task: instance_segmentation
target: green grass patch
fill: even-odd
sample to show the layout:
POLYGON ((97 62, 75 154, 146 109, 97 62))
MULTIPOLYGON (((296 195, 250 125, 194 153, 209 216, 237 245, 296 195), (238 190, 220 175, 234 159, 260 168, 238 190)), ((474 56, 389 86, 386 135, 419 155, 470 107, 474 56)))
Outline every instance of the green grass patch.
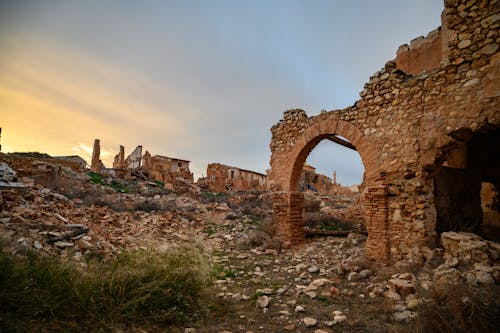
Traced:
POLYGON ((164 184, 165 186, 164 182, 156 180, 154 180, 154 184, 155 182, 159 187, 164 188, 164 184))
POLYGON ((227 198, 228 198, 230 194, 228 193, 218 193, 206 192, 202 192, 200 196, 200 198, 203 203, 218 202, 222 202, 227 198))
POLYGON ((124 193, 129 193, 130 191, 120 183, 114 180, 113 179, 109 185, 106 185, 110 187, 113 189, 117 192, 124 193))
POLYGON ((101 174, 93 172, 89 172, 86 174, 90 177, 90 181, 95 184, 106 186, 111 188, 117 192, 124 193, 129 193, 130 191, 124 185, 119 182, 115 180, 112 180, 109 184, 106 180, 105 182, 105 177, 101 174))
POLYGON ((236 271, 233 270, 220 265, 215 265, 214 268, 214 272, 217 278, 235 278, 237 275, 236 271))
POLYGON ((62 263, 56 259, 32 253, 24 257, 15 257, 9 254, 1 253, 0 261, 0 331, 25 331, 30 329, 25 325, 56 331, 84 332, 89 331, 108 331, 125 328, 132 323, 149 327, 166 327, 190 323, 203 312, 201 306, 208 297, 212 278, 211 269, 206 256, 198 248, 184 246, 165 253, 150 251, 143 251, 123 253, 110 262, 92 265, 84 272, 69 264, 62 263))
POLYGON ((90 177, 90 181, 95 184, 99 184, 103 185, 103 182, 104 176, 101 174, 93 172, 89 172, 86 174, 90 177))

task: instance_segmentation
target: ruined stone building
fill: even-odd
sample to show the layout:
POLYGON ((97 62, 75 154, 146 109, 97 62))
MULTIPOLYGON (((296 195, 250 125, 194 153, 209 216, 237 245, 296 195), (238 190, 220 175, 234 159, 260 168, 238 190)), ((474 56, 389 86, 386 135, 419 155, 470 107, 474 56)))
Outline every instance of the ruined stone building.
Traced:
POLYGON ((299 183, 299 187, 301 191, 310 191, 317 192, 325 194, 332 194, 334 189, 338 185, 334 183, 331 178, 321 174, 317 174, 315 167, 307 164, 304 164, 300 181, 299 183))
POLYGON ((94 143, 94 147, 91 170, 95 172, 102 172, 112 176, 124 177, 128 177, 133 173, 139 174, 167 184, 173 184, 178 178, 193 183, 193 175, 189 169, 189 165, 190 161, 158 155, 153 156, 147 151, 142 155, 142 145, 138 146, 125 158, 125 147, 120 144, 119 153, 114 157, 113 164, 113 168, 106 168, 99 159, 100 149, 100 143, 97 138, 94 143))
POLYGON ((157 155, 152 156, 147 150, 143 156, 143 170, 148 176, 158 181, 166 183, 174 183, 178 177, 187 181, 193 182, 193 173, 190 172, 189 165, 190 161, 157 155))
POLYGON ((212 163, 207 165, 207 177, 199 179, 198 184, 207 188, 210 192, 221 193, 232 191, 266 190, 266 175, 254 171, 246 170, 217 163, 212 163))
POLYGON ((77 165, 78 165, 79 171, 81 171, 85 170, 87 166, 87 162, 81 157, 77 155, 74 155, 70 156, 53 156, 53 158, 70 162, 72 162, 77 165))
POLYGON ((137 146, 125 160, 124 162, 127 168, 130 169, 136 169, 141 167, 142 155, 142 146, 137 146))
POLYGON ((499 47, 500 7, 497 0, 446 0, 440 28, 399 48, 395 61, 388 61, 382 69, 373 75, 360 94, 361 98, 352 106, 309 117, 304 110, 287 110, 281 121, 272 127, 271 154, 271 171, 267 177, 273 193, 273 218, 276 224, 278 237, 288 246, 304 241, 304 231, 302 218, 303 194, 299 189, 301 175, 306 158, 320 141, 327 139, 349 146, 360 154, 365 170, 365 180, 362 195, 368 237, 365 250, 367 258, 378 264, 391 264, 405 258, 417 263, 422 256, 422 246, 436 246, 440 233, 449 230, 468 231, 482 233, 486 238, 484 222, 493 223, 489 228, 499 229, 500 147, 500 60, 499 47))

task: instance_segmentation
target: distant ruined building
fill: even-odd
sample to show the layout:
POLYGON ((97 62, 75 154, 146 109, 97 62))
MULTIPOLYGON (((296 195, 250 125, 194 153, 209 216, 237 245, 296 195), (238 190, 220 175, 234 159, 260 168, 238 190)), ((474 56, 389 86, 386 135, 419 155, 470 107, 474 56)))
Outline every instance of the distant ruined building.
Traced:
POLYGON ((304 198, 301 188, 301 177, 307 157, 317 144, 325 139, 351 145, 360 155, 365 169, 364 187, 361 194, 368 234, 365 251, 368 259, 379 265, 393 264, 403 259, 416 262, 422 258, 421 249, 425 246, 434 247, 442 232, 451 230, 484 233, 487 229, 500 231, 500 104, 500 57, 499 50, 500 7, 498 1, 472 0, 446 0, 440 28, 399 48, 395 61, 388 61, 382 69, 373 75, 360 94, 361 98, 352 106, 309 117, 304 110, 287 110, 282 120, 271 128, 271 168, 267 181, 273 193, 273 219, 276 225, 278 237, 288 246, 304 242, 305 236, 302 217, 304 198))
MULTIPOLYGON (((268 190, 267 175, 253 171, 230 166, 218 163, 212 163, 207 166, 207 176, 198 180, 198 185, 205 188, 209 191, 215 193, 223 193, 233 191, 264 191, 268 190)), ((317 192, 325 194, 332 194, 340 187, 328 177, 320 174, 316 174, 314 167, 305 164, 300 183, 300 190, 303 191, 317 192)))
POLYGON ((92 159, 91 171, 107 174, 113 176, 118 176, 126 178, 133 174, 136 176, 149 177, 155 180, 171 185, 180 179, 184 181, 193 182, 193 175, 189 169, 189 165, 190 161, 158 155, 153 156, 147 151, 142 155, 142 146, 138 146, 125 158, 125 147, 120 145, 119 153, 114 157, 113 168, 105 168, 99 156, 100 152, 100 142, 97 138, 94 143, 94 147, 92 159))
POLYGON ((339 185, 330 178, 326 176, 321 174, 317 174, 315 167, 307 164, 304 164, 300 181, 299 182, 299 188, 302 192, 306 191, 317 192, 325 194, 332 194, 337 186, 339 185))
POLYGON ((246 170, 217 163, 212 163, 207 165, 207 177, 199 179, 198 184, 203 187, 205 187, 211 192, 218 193, 222 193, 230 191, 242 191, 257 190, 261 191, 266 190, 266 175, 254 171, 246 170))

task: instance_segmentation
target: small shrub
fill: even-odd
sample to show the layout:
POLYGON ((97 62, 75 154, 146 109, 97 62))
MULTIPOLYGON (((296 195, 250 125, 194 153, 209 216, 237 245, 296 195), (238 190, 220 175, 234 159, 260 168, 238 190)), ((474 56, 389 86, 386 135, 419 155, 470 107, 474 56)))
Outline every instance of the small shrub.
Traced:
POLYGON ((162 206, 160 202, 146 199, 147 200, 142 201, 136 205, 135 210, 143 211, 145 212, 158 211, 162 210, 162 206))
POLYGON ((154 183, 156 183, 160 188, 164 188, 165 184, 164 182, 155 180, 154 183))
POLYGON ((101 174, 93 172, 89 172, 86 174, 90 177, 90 181, 95 184, 103 184, 103 182, 104 176, 101 174))
POLYGON ((252 230, 248 236, 244 238, 242 238, 238 244, 241 249, 247 249, 259 247, 262 248, 277 249, 281 249, 281 243, 276 239, 275 234, 276 232, 274 223, 270 220, 266 220, 259 223, 254 230, 252 230))
POLYGON ((433 291, 426 295, 430 301, 422 303, 418 308, 418 315, 417 319, 413 324, 414 328, 411 331, 420 332, 486 332, 498 332, 498 320, 500 317, 500 287, 496 286, 476 288, 465 285, 459 287, 451 286, 439 292, 433 291))
POLYGON ((116 192, 123 193, 128 193, 130 192, 124 185, 119 182, 115 180, 112 180, 110 184, 108 186, 115 190, 116 192))
POLYGON ((202 192, 200 198, 202 203, 208 203, 215 202, 220 203, 225 202, 229 195, 228 193, 218 193, 206 192, 202 192))
POLYGON ((304 215, 304 225, 309 228, 325 230, 334 231, 347 231, 355 229, 355 225, 351 222, 342 220, 320 212, 313 212, 309 213, 305 212, 304 215))

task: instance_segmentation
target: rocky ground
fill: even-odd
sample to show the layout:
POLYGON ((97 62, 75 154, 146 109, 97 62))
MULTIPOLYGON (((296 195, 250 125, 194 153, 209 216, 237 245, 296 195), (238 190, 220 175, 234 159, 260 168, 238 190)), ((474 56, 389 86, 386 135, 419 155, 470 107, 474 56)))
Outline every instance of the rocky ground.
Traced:
MULTIPOLYGON (((177 328, 179 332, 405 332, 424 316, 421 306, 435 302, 432 297, 438 297, 451 287, 487 289, 499 296, 500 270, 500 244, 482 240, 479 236, 461 233, 446 233, 442 235, 442 248, 422 249, 420 261, 400 263, 396 267, 381 270, 369 266, 364 259, 364 245, 366 238, 362 231, 346 233, 345 237, 325 236, 307 239, 303 245, 284 250, 271 238, 270 203, 267 193, 236 193, 229 195, 217 195, 206 193, 165 191, 152 182, 135 181, 135 193, 119 193, 104 185, 94 185, 86 174, 73 174, 66 169, 67 176, 78 180, 78 191, 58 188, 51 189, 35 184, 28 178, 21 180, 27 185, 25 189, 1 190, 0 237, 5 252, 22 253, 30 249, 76 263, 84 268, 90 260, 105 260, 126 249, 148 248, 165 249, 185 242, 195 242, 211 253, 216 274, 214 302, 211 306, 209 318, 194 321, 187 327, 177 328)), ((342 198, 342 204, 332 204, 323 196, 314 195, 312 201, 319 199, 321 212, 343 218, 360 214, 348 204, 358 200, 342 198)), ((485 305, 499 315, 498 296, 496 301, 485 305)))

